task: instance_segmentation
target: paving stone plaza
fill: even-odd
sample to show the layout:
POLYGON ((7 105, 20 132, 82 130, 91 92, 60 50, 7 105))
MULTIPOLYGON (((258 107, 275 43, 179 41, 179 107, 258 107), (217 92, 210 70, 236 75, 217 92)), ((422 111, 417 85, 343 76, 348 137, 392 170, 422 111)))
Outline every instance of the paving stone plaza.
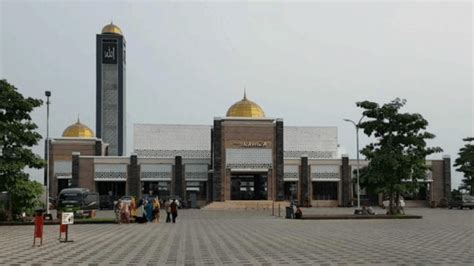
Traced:
MULTIPOLYGON (((45 264, 72 265, 76 264, 165 265, 349 265, 353 264, 400 265, 471 265, 474 260, 474 210, 423 209, 408 209, 409 214, 421 214, 425 218, 412 220, 289 220, 271 216, 269 212, 243 211, 223 211, 181 210, 176 224, 165 224, 162 219, 161 224, 134 224, 126 225, 104 224, 72 225, 70 229, 70 238, 75 241, 71 243, 59 243, 58 238, 59 225, 45 226, 44 246, 32 248, 33 234, 33 226, 0 226, 0 264, 45 264)), ((305 210, 308 213, 346 213, 352 210, 347 208, 305 210)))

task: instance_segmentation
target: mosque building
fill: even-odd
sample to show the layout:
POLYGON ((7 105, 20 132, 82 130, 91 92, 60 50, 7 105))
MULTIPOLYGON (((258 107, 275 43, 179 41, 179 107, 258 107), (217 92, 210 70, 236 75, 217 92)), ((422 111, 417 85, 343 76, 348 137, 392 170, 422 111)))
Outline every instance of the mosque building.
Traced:
MULTIPOLYGON (((352 206, 356 193, 352 175, 357 162, 338 152, 337 127, 301 127, 285 126, 283 119, 267 117, 260 106, 249 99, 245 93, 242 99, 229 107, 224 117, 215 117, 211 125, 155 124, 134 124, 134 144, 132 156, 125 156, 125 42, 121 29, 112 23, 103 28, 102 33, 97 35, 97 119, 96 127, 97 135, 79 120, 64 130, 62 137, 50 140, 50 195, 57 195, 61 189, 69 187, 82 187, 100 193, 102 202, 128 195, 140 197, 148 193, 159 197, 178 196, 191 207, 202 207, 214 202, 259 202, 265 205, 269 202, 293 199, 306 206, 352 206)), ((440 160, 426 160, 429 170, 419 192, 412 198, 423 204, 433 201, 437 203, 448 196, 451 190, 450 163, 449 156, 440 160)), ((369 163, 361 159, 361 168, 369 163)))

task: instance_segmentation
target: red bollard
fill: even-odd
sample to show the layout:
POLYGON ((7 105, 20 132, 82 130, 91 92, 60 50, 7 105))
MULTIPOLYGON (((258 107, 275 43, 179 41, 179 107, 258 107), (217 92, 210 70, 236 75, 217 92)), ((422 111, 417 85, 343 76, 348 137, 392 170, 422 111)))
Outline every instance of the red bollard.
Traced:
POLYGON ((34 237, 33 247, 36 246, 36 239, 39 238, 40 238, 40 246, 42 245, 43 235, 43 228, 44 224, 43 211, 41 208, 40 210, 36 210, 35 220, 34 237))
POLYGON ((60 224, 59 239, 61 241, 66 240, 67 242, 67 235, 68 225, 66 224, 60 224), (63 240, 63 236, 64 234, 64 238, 63 240))

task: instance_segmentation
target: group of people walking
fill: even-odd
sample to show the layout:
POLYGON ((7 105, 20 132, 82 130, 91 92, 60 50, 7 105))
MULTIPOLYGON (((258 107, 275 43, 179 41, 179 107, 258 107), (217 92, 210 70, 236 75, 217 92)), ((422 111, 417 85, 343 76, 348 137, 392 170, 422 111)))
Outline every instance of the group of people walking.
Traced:
POLYGON ((128 224, 132 222, 141 223, 145 223, 149 222, 160 223, 160 209, 164 208, 166 215, 166 223, 175 223, 178 215, 178 203, 176 199, 172 199, 160 202, 159 198, 148 198, 140 200, 137 205, 135 198, 132 197, 130 201, 119 199, 114 206, 114 210, 116 221, 118 224, 124 223, 128 224))

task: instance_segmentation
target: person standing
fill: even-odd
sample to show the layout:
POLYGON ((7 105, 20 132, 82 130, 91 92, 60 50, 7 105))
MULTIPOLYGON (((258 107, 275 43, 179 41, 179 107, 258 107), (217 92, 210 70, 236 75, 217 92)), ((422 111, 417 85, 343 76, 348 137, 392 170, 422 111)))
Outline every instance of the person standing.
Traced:
POLYGON ((171 222, 170 213, 171 209, 170 211, 170 202, 171 201, 167 200, 164 205, 165 206, 165 210, 167 215, 166 219, 166 223, 170 223, 171 222))
POLYGON ((124 223, 129 224, 130 222, 130 209, 129 205, 123 202, 122 203, 120 214, 121 218, 121 223, 124 223))
POLYGON ((176 222, 176 218, 178 215, 178 205, 175 199, 174 198, 170 205, 170 210, 172 217, 172 222, 174 223, 176 222))
POLYGON ((145 214, 147 222, 152 222, 153 218, 153 205, 151 201, 151 199, 148 200, 147 199, 144 208, 146 214, 145 214))
POLYGON ((137 209, 135 199, 134 197, 131 198, 130 207, 130 216, 131 220, 136 221, 137 213, 137 209))
POLYGON ((121 216, 122 202, 120 198, 115 204, 114 207, 115 218, 117 223, 120 224, 121 222, 121 216))
POLYGON ((155 223, 159 223, 160 213, 160 205, 158 197, 153 200, 153 219, 155 223))

